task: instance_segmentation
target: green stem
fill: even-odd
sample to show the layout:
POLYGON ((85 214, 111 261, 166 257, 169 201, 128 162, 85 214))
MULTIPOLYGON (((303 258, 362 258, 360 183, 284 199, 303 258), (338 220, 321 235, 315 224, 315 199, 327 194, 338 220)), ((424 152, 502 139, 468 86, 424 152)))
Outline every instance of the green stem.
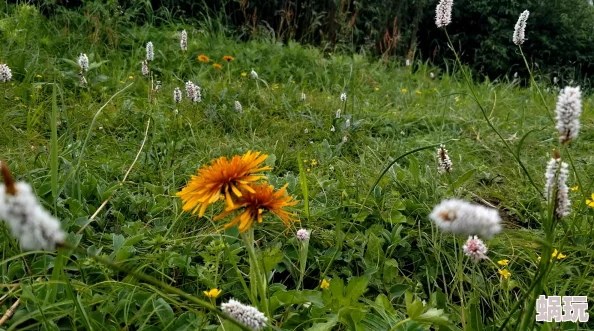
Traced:
POLYGON ((477 104, 490 128, 494 131, 518 163, 526 175, 530 182, 539 194, 544 198, 544 194, 542 192, 532 179, 527 169, 517 155, 513 151, 507 142, 499 132, 494 126, 487 115, 486 111, 482 105, 479 101, 475 91, 472 86, 472 82, 464 69, 457 53, 454 48, 446 29, 444 29, 450 47, 455 56, 457 62, 460 68, 467 83, 468 87, 472 94, 474 100, 477 104))
POLYGON ((267 294, 266 287, 266 277, 264 268, 262 268, 257 257, 254 246, 254 238, 253 227, 249 227, 251 228, 244 233, 243 232, 242 236, 248 252, 250 261, 250 266, 254 268, 254 273, 256 285, 258 289, 260 300, 260 305, 266 316, 270 319, 272 319, 270 314, 267 294))
POLYGON ((407 318, 403 320, 394 325, 390 330, 391 331, 392 331, 396 330, 399 326, 403 325, 408 322, 412 320, 409 318, 407 318))
POLYGON ((518 47, 525 64, 530 76, 533 86, 535 86, 541 98, 541 100, 545 108, 546 109, 550 119, 554 122, 554 119, 549 108, 539 87, 536 83, 536 82, 531 71, 526 58, 524 54, 520 45, 518 47))

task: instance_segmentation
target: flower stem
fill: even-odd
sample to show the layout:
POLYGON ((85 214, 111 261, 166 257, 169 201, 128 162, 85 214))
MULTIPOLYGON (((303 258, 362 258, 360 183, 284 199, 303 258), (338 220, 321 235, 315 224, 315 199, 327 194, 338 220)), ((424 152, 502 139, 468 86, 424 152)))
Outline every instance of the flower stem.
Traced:
POLYGON ((243 239, 249 255, 250 263, 250 268, 254 275, 258 293, 260 298, 260 305, 266 316, 270 319, 272 319, 269 311, 269 307, 267 294, 266 287, 265 271, 262 267, 257 257, 254 245, 254 237, 253 228, 251 228, 242 234, 243 239))

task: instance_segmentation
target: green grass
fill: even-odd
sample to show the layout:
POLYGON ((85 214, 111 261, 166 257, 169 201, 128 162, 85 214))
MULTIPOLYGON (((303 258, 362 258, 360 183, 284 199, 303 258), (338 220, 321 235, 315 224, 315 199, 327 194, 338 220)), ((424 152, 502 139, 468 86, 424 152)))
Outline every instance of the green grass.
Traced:
MULTIPOLYGON (((487 124, 456 65, 454 72, 440 73, 424 62, 405 68, 355 54, 329 54, 293 43, 285 45, 262 39, 242 42, 227 36, 209 21, 210 26, 165 21, 159 27, 137 26, 97 10, 87 16, 69 11, 46 20, 31 6, 8 7, 0 22, 2 47, 0 60, 13 68, 13 81, 0 85, 0 130, 1 158, 7 161, 17 179, 30 182, 48 210, 54 211, 68 233, 68 244, 79 249, 53 252, 21 252, 8 227, 2 226, 2 312, 20 298, 20 304, 3 329, 183 330, 237 328, 203 307, 201 299, 217 306, 231 298, 260 307, 265 302, 277 329, 416 330, 435 322, 443 330, 462 329, 462 312, 467 330, 497 330, 512 312, 506 330, 516 327, 526 300, 516 311, 509 310, 532 284, 546 236, 542 226, 545 202, 495 132, 487 124), (288 183, 288 192, 301 201, 293 210, 301 221, 286 232, 282 222, 268 214, 255 226, 256 258, 251 258, 236 228, 223 231, 223 221, 211 221, 222 207, 210 207, 202 220, 183 211, 175 195, 200 166, 219 156, 230 157, 250 150, 270 154, 268 180, 278 188, 288 183), (453 196, 496 207, 503 217, 506 231, 487 242, 492 261, 507 259, 512 276, 504 281, 492 263, 473 264, 460 250, 464 240, 439 231, 427 217, 434 205, 453 196), (140 73, 147 41, 155 43, 155 61, 150 63, 152 78, 164 83, 153 104, 149 103, 150 79, 140 73), (180 105, 173 104, 173 89, 190 79, 202 87, 202 103, 190 104, 186 97, 180 105), (435 146, 442 142, 449 151, 455 170, 449 175, 438 175, 435 146), (301 287, 300 246, 293 235, 301 226, 312 230, 301 287), (89 55, 88 87, 78 86, 76 59, 80 51, 89 55), (253 272, 259 272, 267 283, 267 297, 257 299, 253 272), (224 65, 222 71, 196 60, 201 53, 224 65), (179 50, 179 31, 188 30, 188 53, 179 50), (421 313, 430 308, 443 309, 443 315, 430 321, 421 313), (215 287, 223 291, 216 300, 207 299, 202 292, 215 287), (111 198, 93 220, 88 220, 107 198, 111 198), (323 275, 330 283, 329 289, 319 289, 323 275), (222 63, 223 54, 235 56, 234 62, 222 63), (234 109, 236 99, 244 106, 241 114, 234 109), (199 300, 190 299, 170 289, 181 290, 199 300), (422 148, 402 158, 387 168, 400 155, 422 148), (261 81, 249 78, 253 67, 261 81), (138 278, 141 273, 158 281, 138 278), (95 254, 110 263, 90 258, 95 254), (346 104, 338 97, 346 91, 346 104)), ((584 96, 581 134, 569 147, 577 172, 572 172, 569 187, 581 184, 578 191, 571 191, 572 213, 555 227, 553 246, 567 256, 551 265, 542 295, 592 295, 592 235, 594 210, 584 203, 594 190, 594 157, 590 149, 594 134, 593 98, 584 96)), ((519 87, 516 81, 480 82, 472 86, 492 123, 520 158, 541 192, 544 188, 544 170, 557 144, 557 132, 535 89, 519 87)), ((554 109, 557 93, 553 87, 541 85, 549 110, 554 109)), ((539 323, 534 329, 552 329, 539 323)), ((571 322, 564 329, 578 330, 571 322)), ((582 322, 580 329, 593 327, 582 322)))

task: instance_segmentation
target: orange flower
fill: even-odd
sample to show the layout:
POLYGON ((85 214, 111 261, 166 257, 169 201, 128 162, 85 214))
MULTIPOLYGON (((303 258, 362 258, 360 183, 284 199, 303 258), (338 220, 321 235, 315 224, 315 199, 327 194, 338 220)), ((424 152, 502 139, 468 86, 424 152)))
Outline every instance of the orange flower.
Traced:
POLYGON ((218 69, 222 69, 222 65, 218 63, 214 63, 213 66, 214 67, 218 69))
POLYGON ((224 55, 226 56, 223 56, 223 60, 227 62, 230 62, 234 60, 234 57, 228 55, 224 55))
POLYGON ((249 183, 266 177, 254 174, 273 169, 267 166, 262 166, 268 155, 257 152, 253 153, 249 151, 241 156, 236 155, 230 160, 223 156, 216 160, 211 160, 211 165, 205 165, 199 170, 197 176, 192 176, 190 182, 179 192, 175 194, 182 199, 183 207, 183 211, 191 211, 194 215, 199 209, 199 217, 202 217, 208 205, 216 202, 224 196, 228 207, 234 207, 232 194, 240 198, 243 194, 240 190, 254 192, 249 183))
POLYGON ((204 55, 200 55, 197 57, 198 61, 206 63, 210 62, 210 60, 208 56, 204 55))
POLYGON ((287 196, 287 184, 274 193, 274 186, 270 185, 266 182, 262 183, 250 183, 249 188, 244 190, 234 206, 230 206, 222 213, 214 218, 215 221, 225 217, 237 210, 245 207, 241 214, 235 217, 232 221, 225 225, 225 228, 229 228, 239 223, 239 231, 242 233, 249 229, 256 218, 258 223, 262 223, 262 213, 266 210, 275 214, 279 217, 288 228, 293 220, 291 216, 295 216, 282 208, 295 205, 299 202, 291 196, 287 196))

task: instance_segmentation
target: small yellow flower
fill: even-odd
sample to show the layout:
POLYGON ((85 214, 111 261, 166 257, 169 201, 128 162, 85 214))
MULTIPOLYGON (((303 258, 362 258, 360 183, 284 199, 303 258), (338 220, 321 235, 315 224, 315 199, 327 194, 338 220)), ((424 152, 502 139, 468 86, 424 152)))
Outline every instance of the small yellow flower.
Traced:
POLYGON ((421 95, 423 93, 421 91, 417 90, 415 91, 417 95, 421 95))
POLYGON ((208 56, 204 55, 200 55, 197 57, 198 61, 206 63, 210 62, 210 60, 208 56))
POLYGON ((134 76, 131 75, 127 78, 131 79, 134 79, 134 76))
POLYGON ((381 88, 377 87, 376 86, 375 91, 379 91, 380 89, 381 88))
POLYGON ((247 73, 246 72, 242 72, 241 75, 243 77, 247 77, 247 73))
POLYGON ((218 289, 214 288, 208 291, 203 291, 203 292, 207 297, 211 298, 215 298, 219 296, 222 291, 218 289))
POLYGON ((504 279, 508 279, 512 274, 506 269, 499 269, 498 272, 500 275, 504 277, 504 279))
POLYGON ((41 85, 37 85, 36 87, 37 89, 41 89, 42 88, 41 85))
POLYGON ((20 97, 16 96, 15 97, 14 99, 17 101, 20 100, 20 97))
POLYGON ((317 164, 317 162, 314 158, 311 162, 311 166, 316 166, 317 164))
POLYGON ((218 70, 222 69, 222 65, 218 63, 214 63, 213 66, 214 67, 217 69, 220 69, 218 70))
POLYGON ((407 93, 407 89, 405 88, 404 88, 400 91, 403 93, 407 93))
POLYGON ((38 74, 37 73, 35 77, 38 78, 42 78, 42 75, 38 74))
POLYGON ((557 258, 558 260, 566 258, 566 255, 563 254, 559 252, 557 256, 557 258))
POLYGON ((509 260, 505 259, 503 260, 499 260, 497 263, 502 266, 507 266, 509 264, 509 260))
POLYGON ((295 80, 290 81, 294 84, 296 83, 295 80))
POLYGON ((279 89, 280 88, 279 84, 274 84, 272 87, 273 90, 279 89))
POLYGON ((323 279, 320 286, 321 289, 325 289, 329 287, 330 285, 330 283, 324 279, 323 279))
POLYGON ((224 55, 226 56, 223 56, 223 60, 227 62, 230 62, 234 60, 234 57, 228 55, 224 55))
POLYGON ((537 257, 537 261, 540 262, 541 261, 541 257, 539 257, 541 256, 537 257))
POLYGON ((579 188, 579 186, 575 186, 571 188, 571 191, 577 191, 579 188))
POLYGON ((455 100, 456 103, 458 103, 462 100, 458 97, 456 97, 455 100))
POLYGON ((594 193, 592 193, 591 199, 592 200, 588 199, 586 201, 587 206, 594 208, 594 193))
POLYGON ((311 171, 310 168, 307 168, 307 172, 310 172, 311 171))
POLYGON ((306 162, 309 160, 305 159, 303 161, 304 163, 308 163, 306 162))
POLYGON ((555 248, 553 254, 552 252, 552 257, 556 257, 558 253, 558 250, 556 249, 555 248))

